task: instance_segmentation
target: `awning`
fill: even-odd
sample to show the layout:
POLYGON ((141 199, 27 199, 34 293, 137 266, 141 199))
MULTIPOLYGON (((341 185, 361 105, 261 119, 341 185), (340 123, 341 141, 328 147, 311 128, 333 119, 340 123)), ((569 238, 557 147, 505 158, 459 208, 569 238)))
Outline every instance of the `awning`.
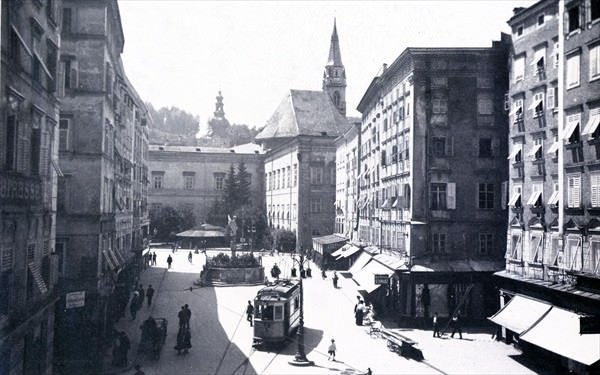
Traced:
POLYGON ((518 201, 520 200, 521 195, 522 194, 518 193, 512 196, 508 203, 508 206, 515 206, 518 201))
POLYGON ((534 146, 527 155, 530 156, 535 156, 535 154, 539 151, 542 146, 541 144, 537 144, 539 145, 534 145, 534 146))
MULTIPOLYGON (((553 307, 551 305, 518 295, 515 295, 506 305, 495 314, 488 319, 495 323, 508 329, 518 334, 520 334, 529 328, 534 324, 546 313, 553 307)), ((554 331, 555 336, 559 331, 554 331)))
POLYGON ((581 363, 588 366, 600 361, 600 334, 579 334, 580 324, 580 315, 557 307, 553 307, 534 325, 520 335, 520 339, 581 363))
POLYGON ((540 198, 541 198, 542 193, 541 191, 537 191, 532 193, 528 201, 527 200, 527 205, 535 206, 540 198))
POLYGON ((387 275, 389 278, 395 271, 373 259, 363 267, 359 272, 355 274, 353 272, 353 279, 359 283, 358 290, 364 290, 368 293, 370 293, 379 287, 382 284, 375 284, 375 275, 387 275))
POLYGON ((554 191, 551 196, 549 200, 548 201, 548 205, 557 205, 559 200, 560 195, 559 191, 554 191))
POLYGON ((22 46, 28 55, 33 56, 33 55, 27 44, 24 39, 21 35, 16 27, 12 24, 11 23, 11 27, 13 31, 16 35, 20 42, 22 46))
POLYGON ((595 132, 598 127, 600 123, 600 115, 594 115, 596 116, 591 116, 581 134, 584 135, 591 135, 595 132))
POLYGON ((38 264, 34 262, 32 262, 28 264, 29 269, 38 288, 42 294, 48 293, 48 289, 43 278, 41 274, 40 269, 38 264))
POLYGON ((569 125, 565 130, 563 137, 564 140, 568 140, 573 134, 575 130, 579 125, 579 121, 574 121, 569 124, 569 125))
POLYGON ((64 175, 58 164, 56 160, 51 160, 52 167, 53 167, 56 172, 58 177, 64 177, 64 175))
POLYGON ((395 197, 391 206, 391 208, 397 208, 399 204, 401 197, 396 197, 396 199, 395 197))
POLYGON ((360 255, 349 269, 349 272, 353 275, 357 273, 371 260, 371 256, 368 254, 363 252, 360 255))
POLYGON ((223 237, 225 236, 224 232, 223 232, 219 230, 190 230, 182 232, 181 232, 175 235, 178 237, 197 238, 218 238, 223 237))
POLYGON ((391 205, 392 203, 390 198, 386 198, 384 202, 380 207, 382 209, 386 210, 391 208, 391 205))
POLYGON ((38 52, 34 50, 34 54, 40 65, 46 74, 50 79, 54 79, 54 77, 46 66, 43 59, 42 58, 38 53, 38 52))
POLYGON ((507 158, 509 160, 514 159, 517 155, 517 154, 521 152, 522 148, 522 145, 520 144, 516 145, 515 145, 513 149, 507 158))
POLYGON ((552 154, 558 151, 559 146, 559 142, 554 142, 549 149, 548 148, 547 154, 552 154))
POLYGON ((536 57, 535 56, 531 63, 531 65, 539 65, 537 64, 543 65, 544 57, 543 55, 540 55, 536 57))
POLYGON ((344 249, 338 256, 340 257, 337 259, 346 258, 354 254, 360 250, 359 246, 351 245, 346 249, 344 249))
POLYGON ((533 110, 535 109, 542 103, 543 99, 539 99, 535 101, 534 101, 529 108, 529 110, 533 110))

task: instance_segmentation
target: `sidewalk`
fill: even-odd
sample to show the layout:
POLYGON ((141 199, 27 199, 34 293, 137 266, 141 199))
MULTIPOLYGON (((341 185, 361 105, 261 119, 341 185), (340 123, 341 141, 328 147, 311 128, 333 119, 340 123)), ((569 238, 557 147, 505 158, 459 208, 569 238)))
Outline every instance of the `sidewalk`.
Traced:
POLYGON ((112 348, 109 348, 105 351, 103 361, 103 374, 107 375, 125 373, 132 370, 134 365, 137 364, 138 352, 138 348, 141 334, 140 327, 143 321, 149 317, 153 312, 156 305, 157 296, 161 293, 161 288, 162 282, 167 272, 167 268, 153 267, 148 267, 140 276, 139 284, 140 282, 146 290, 150 283, 155 290, 153 304, 149 307, 145 298, 142 306, 137 313, 136 319, 132 320, 129 311, 129 303, 125 310, 125 316, 118 321, 113 327, 118 331, 124 331, 127 335, 131 343, 131 347, 128 353, 128 365, 122 368, 118 368, 112 365, 112 348))

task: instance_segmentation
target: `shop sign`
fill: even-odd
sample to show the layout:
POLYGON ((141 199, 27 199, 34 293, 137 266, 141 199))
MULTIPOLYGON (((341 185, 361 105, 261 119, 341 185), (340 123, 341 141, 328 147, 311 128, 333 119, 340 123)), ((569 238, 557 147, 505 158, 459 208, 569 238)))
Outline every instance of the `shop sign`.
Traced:
POLYGON ((76 292, 66 293, 66 308, 68 309, 82 307, 85 305, 85 291, 80 291, 76 292))
POLYGON ((385 274, 375 274, 374 277, 374 281, 375 285, 388 284, 389 282, 389 275, 385 274))

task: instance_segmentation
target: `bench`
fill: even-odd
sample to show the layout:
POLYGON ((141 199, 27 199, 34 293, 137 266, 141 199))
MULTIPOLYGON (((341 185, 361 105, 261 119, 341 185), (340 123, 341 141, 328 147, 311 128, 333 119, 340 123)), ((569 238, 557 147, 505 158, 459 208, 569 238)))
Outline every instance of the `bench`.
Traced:
POLYGON ((381 334, 386 340, 388 349, 401 355, 407 357, 412 358, 419 361, 424 359, 421 350, 417 346, 417 342, 411 339, 396 332, 391 331, 386 329, 382 329, 381 334))

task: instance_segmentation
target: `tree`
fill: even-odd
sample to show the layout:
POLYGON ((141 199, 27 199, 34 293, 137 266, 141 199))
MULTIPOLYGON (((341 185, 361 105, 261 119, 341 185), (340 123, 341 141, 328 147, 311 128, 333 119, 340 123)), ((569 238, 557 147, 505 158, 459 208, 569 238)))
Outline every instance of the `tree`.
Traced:
POLYGON ((237 173, 235 177, 236 181, 236 194, 237 204, 242 206, 250 204, 250 187, 251 183, 250 179, 250 175, 247 171, 244 161, 242 160, 238 165, 237 173))
POLYGON ((231 215, 233 214, 233 212, 239 205, 237 198, 237 191, 235 169, 233 164, 231 163, 229 171, 225 178, 223 191, 222 196, 223 205, 226 211, 226 214, 231 215))
POLYGON ((292 231, 285 229, 275 229, 272 233, 273 240, 275 249, 277 247, 280 251, 289 252, 293 252, 296 247, 296 235, 292 231))
POLYGON ((150 215, 151 227, 157 232, 153 240, 166 241, 174 241, 177 233, 193 228, 195 224, 195 218, 193 213, 189 210, 185 211, 181 209, 176 209, 170 206, 164 206, 159 209, 154 209, 150 211, 150 215))

